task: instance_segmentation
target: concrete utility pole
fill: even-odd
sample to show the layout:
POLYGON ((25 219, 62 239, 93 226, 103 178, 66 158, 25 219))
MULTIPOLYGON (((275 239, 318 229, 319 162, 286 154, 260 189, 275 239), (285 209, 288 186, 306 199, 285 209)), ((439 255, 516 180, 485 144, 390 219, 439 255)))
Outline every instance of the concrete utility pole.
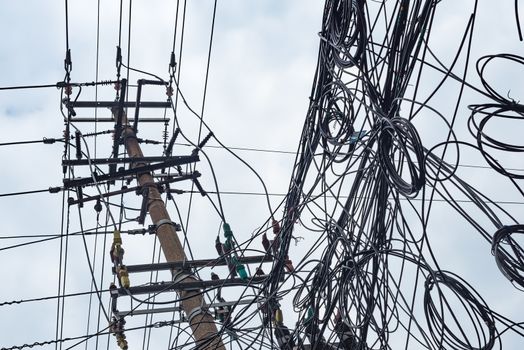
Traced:
MULTIPOLYGON (((171 223, 170 217, 166 209, 165 205, 150 173, 141 173, 137 175, 137 180, 140 186, 148 188, 148 209, 152 222, 157 225, 157 235, 167 262, 183 261, 187 260, 185 253, 181 244, 175 228, 171 223)), ((181 306, 188 318, 198 349, 225 349, 221 339, 217 334, 217 329, 212 316, 208 312, 202 308, 204 304, 202 295, 200 290, 179 290, 177 292, 181 300, 181 306)), ((136 136, 135 131, 128 123, 126 114, 123 112, 122 121, 122 136, 125 141, 125 146, 127 153, 130 158, 139 157, 144 157, 136 136)), ((195 277, 181 271, 172 270, 173 278, 177 281, 182 280, 186 282, 196 281, 195 277)), ((112 110, 115 119, 117 118, 118 110, 117 108, 112 110)), ((141 164, 134 164, 135 167, 141 164)))

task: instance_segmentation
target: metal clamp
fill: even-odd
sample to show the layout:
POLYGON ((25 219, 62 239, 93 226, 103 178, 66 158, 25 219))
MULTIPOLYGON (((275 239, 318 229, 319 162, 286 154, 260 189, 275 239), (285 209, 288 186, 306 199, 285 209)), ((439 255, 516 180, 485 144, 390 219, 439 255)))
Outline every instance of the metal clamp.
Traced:
POLYGON ((186 270, 175 270, 173 274, 173 283, 178 284, 176 283, 181 283, 187 279, 190 278, 190 279, 194 279, 195 277, 190 273, 186 270))
POLYGON ((177 224, 170 220, 166 219, 162 219, 155 223, 156 228, 155 229, 156 232, 158 230, 160 226, 165 225, 172 225, 176 231, 181 231, 181 229, 180 225, 177 224))
POLYGON ((200 306, 193 309, 188 313, 187 318, 190 324, 192 323, 192 319, 198 315, 202 314, 206 314, 212 317, 212 316, 208 310, 203 308, 204 307, 200 306))

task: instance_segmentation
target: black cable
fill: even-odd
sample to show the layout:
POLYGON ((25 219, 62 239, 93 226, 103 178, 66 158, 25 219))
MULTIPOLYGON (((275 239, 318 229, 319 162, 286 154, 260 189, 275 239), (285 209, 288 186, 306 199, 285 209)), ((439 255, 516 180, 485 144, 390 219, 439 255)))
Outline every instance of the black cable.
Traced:
MULTIPOLYGON (((170 82, 176 85, 173 130, 178 130, 191 146, 206 157, 215 189, 206 193, 220 220, 226 222, 223 206, 226 195, 264 196, 270 213, 248 238, 233 238, 228 258, 264 254, 272 260, 259 265, 265 272, 264 282, 254 287, 249 281, 253 273, 249 272, 245 285, 234 290, 238 300, 255 299, 247 305, 234 304, 227 320, 217 321, 218 336, 230 347, 266 349, 308 344, 314 349, 338 342, 345 348, 371 349, 390 348, 394 337, 401 339, 405 348, 493 349, 502 346, 507 330, 520 337, 524 334, 524 326, 493 311, 474 288, 458 275, 441 269, 435 250, 435 204, 439 203, 453 210, 455 216, 465 218, 466 228, 488 243, 483 254, 489 255, 490 248, 499 269, 517 288, 524 288, 524 254, 519 238, 523 231, 516 216, 502 204, 523 205, 522 200, 494 201, 461 177, 463 167, 493 168, 497 177, 508 182, 517 195, 524 196, 521 169, 509 167, 495 156, 499 153, 520 155, 524 146, 505 141, 490 132, 492 125, 522 118, 524 107, 506 94, 495 90, 486 79, 485 68, 495 60, 523 65, 524 58, 513 54, 494 54, 480 58, 476 64, 481 86, 473 86, 468 73, 477 18, 477 1, 473 2, 472 14, 464 20, 465 30, 457 35, 460 44, 446 66, 431 49, 434 29, 439 25, 441 2, 428 0, 379 2, 327 0, 324 8, 317 65, 307 112, 296 152, 226 146, 217 139, 218 145, 199 146, 203 126, 214 135, 203 119, 211 57, 217 0, 214 4, 201 112, 197 113, 191 108, 180 88, 180 69, 186 17, 186 1, 182 13, 177 2, 172 54, 173 59, 179 35, 178 77, 170 61, 170 82), (260 174, 233 150, 296 154, 288 190, 281 193, 269 192, 260 174), (223 191, 205 147, 225 149, 252 171, 262 184, 263 191, 223 191), (457 131, 463 93, 468 90, 487 100, 470 105, 469 130, 477 145, 464 141, 457 131), (177 97, 199 121, 199 136, 195 144, 185 135, 177 97), (426 114, 443 123, 437 131, 445 133, 442 139, 430 145, 420 130, 426 114), (457 84, 460 92, 446 101, 454 113, 430 105, 449 83, 457 84), (463 164, 465 149, 483 156, 488 165, 463 164), (294 232, 307 233, 314 244, 296 249, 291 243, 299 241, 294 232), (289 324, 291 317, 279 318, 279 311, 288 311, 292 306, 298 317, 296 325, 289 324), (283 208, 272 208, 273 197, 282 197, 283 208), (433 87, 425 83, 429 74, 439 74, 433 87), (286 327, 290 337, 284 340, 277 335, 286 327), (454 72, 464 62, 462 73, 454 72)), ((63 207, 63 233, 59 236, 23 237, 36 240, 16 245, 21 246, 61 237, 58 295, 56 343, 63 338, 64 327, 64 301, 66 297, 67 240, 75 234, 69 233, 69 216, 63 207)), ((188 325, 171 325, 169 348, 193 348, 203 345, 192 342, 188 325)), ((121 195, 120 204, 106 203, 106 215, 110 215, 109 206, 119 205, 120 215, 113 224, 120 228, 134 205, 125 206, 121 195)), ((163 301, 154 294, 143 300, 131 295, 132 300, 150 306, 179 302, 185 298, 163 301)), ((132 5, 129 10, 127 74, 132 70, 164 81, 159 76, 129 67, 132 5)), ((189 203, 182 245, 193 255, 187 226, 193 208, 189 203)), ((153 329, 146 327, 152 316, 145 317, 142 347, 149 347, 153 329)), ((88 261, 94 284, 97 261, 88 261)), ((119 47, 122 33, 122 0, 120 6, 119 47)), ((66 143, 64 159, 70 158, 70 144, 66 143)), ((111 187, 95 181, 97 191, 111 187)), ((517 5, 515 11, 520 40, 521 34, 517 5)), ((226 295, 226 289, 219 286, 215 295, 226 295)), ((13 195, 49 191, 39 190, 4 195, 13 195)), ((180 219, 179 203, 172 198, 180 219)), ((99 316, 104 309, 100 298, 99 316)), ((103 333, 98 324, 96 337, 103 333)), ((75 177, 71 169, 67 178, 75 177)), ((188 165, 186 172, 196 169, 188 165)), ((103 232, 88 233, 97 236, 103 232)))
MULTIPOLYGON (((41 297, 36 298, 24 299, 9 301, 0 302, 0 306, 4 306, 22 304, 32 302, 44 301, 51 300, 59 298, 70 298, 78 296, 83 296, 90 295, 97 292, 89 291, 90 292, 85 292, 71 293, 66 295, 41 297)), ((110 291, 108 290, 99 290, 101 291, 97 291, 101 293, 106 293, 110 291)))
MULTIPOLYGON (((461 91, 472 86, 465 81, 466 73, 460 78, 451 74, 451 68, 445 68, 443 80, 424 102, 417 102, 416 97, 422 69, 415 79, 414 98, 403 97, 418 61, 423 68, 435 12, 435 3, 428 1, 381 3, 375 19, 370 16, 370 10, 364 2, 327 1, 325 6, 317 70, 311 95, 311 102, 304 126, 286 201, 276 259, 265 289, 271 293, 286 290, 281 280, 293 230, 297 221, 304 225, 303 215, 306 211, 315 225, 303 227, 327 237, 328 242, 319 262, 306 257, 316 251, 312 247, 294 272, 299 274, 309 261, 316 267, 303 284, 303 298, 298 298, 294 308, 305 318, 312 311, 311 318, 296 328, 291 337, 297 342, 307 335, 311 344, 320 344, 328 332, 328 321, 333 319, 335 311, 339 312, 341 320, 350 326, 345 339, 353 339, 350 348, 387 347, 390 334, 404 330, 406 349, 412 340, 422 347, 492 348, 498 336, 493 320, 485 305, 480 306, 478 297, 453 281, 458 298, 473 307, 464 316, 447 307, 449 320, 443 320, 442 310, 435 309, 432 328, 414 317, 418 306, 415 302, 420 279, 441 274, 427 237, 427 220, 433 203, 441 201, 452 206, 476 228, 478 224, 447 187, 461 191, 469 202, 486 214, 496 226, 499 222, 498 214, 508 215, 490 200, 459 178, 456 171, 461 164, 459 156, 454 166, 443 161, 447 145, 460 148, 453 130, 461 97, 455 99, 455 109, 450 118, 447 140, 439 146, 445 151, 438 156, 424 147, 415 127, 414 118, 448 77, 460 81, 461 91), (407 278, 406 269, 389 271, 389 262, 394 251, 387 250, 393 243, 400 247, 397 255, 403 262, 415 264, 415 284, 401 289, 402 281, 407 278), (372 42, 363 33, 373 33, 376 23, 384 19, 386 33, 372 42), (422 231, 417 238, 413 233, 420 226, 416 221, 406 219, 406 204, 419 217, 422 231), (404 117, 400 104, 407 100, 413 100, 411 112, 404 117), (430 252, 430 257, 423 257, 426 249, 430 252), (393 240, 398 234, 405 240, 393 240), (454 323, 452 332, 446 323, 454 323), (426 171, 432 182, 426 181, 426 171), (402 312, 407 322, 401 320, 402 312), (438 193, 442 198, 433 198, 438 193), (407 256, 412 251, 415 257, 407 256)), ((469 59, 477 2, 452 67, 461 55, 469 59)), ((486 137, 481 124, 477 123, 478 134, 486 137)), ((447 297, 441 293, 440 302, 445 306, 447 297)), ((491 243, 490 236, 482 230, 481 234, 491 243)), ((514 261, 518 261, 521 253, 517 250, 514 261)))
POLYGON ((519 37, 519 40, 522 41, 524 40, 520 23, 519 13, 518 4, 518 0, 515 0, 514 4, 515 12, 516 23, 519 37))
POLYGON ((64 142, 64 139, 46 138, 45 137, 41 140, 21 141, 17 141, 2 143, 0 143, 0 146, 16 145, 29 144, 41 143, 48 144, 52 144, 56 142, 64 142))
MULTIPOLYGON (((283 150, 262 148, 246 147, 225 146, 225 147, 218 145, 211 145, 207 144, 205 148, 224 149, 226 148, 231 150, 244 151, 257 152, 275 154, 286 154, 296 156, 298 152, 294 151, 289 151, 283 150)), ((457 164, 458 167, 468 168, 485 169, 492 169, 492 167, 478 164, 457 164)), ((175 142, 174 145, 183 146, 194 147, 194 145, 187 143, 175 142)), ((507 170, 520 171, 524 171, 524 168, 506 168, 507 170)), ((407 160, 403 160, 403 162, 407 162, 407 160)))
MULTIPOLYGON (((204 112, 207 90, 211 57, 211 53, 214 33, 217 2, 216 0, 214 2, 212 20, 208 51, 206 67, 206 72, 204 82, 204 86, 200 118, 200 122, 198 130, 197 142, 198 146, 201 142, 203 123, 204 112)), ((222 205, 220 196, 218 194, 217 197, 219 207, 217 208, 213 201, 210 200, 212 204, 220 216, 221 216, 224 223, 227 222, 225 216, 222 205)), ((195 186, 194 181, 191 185, 191 190, 189 202, 186 222, 186 226, 190 225, 189 224, 189 218, 191 213, 191 209, 193 198, 193 190, 195 186)), ((214 172, 214 171, 207 155, 204 153, 205 156, 211 168, 213 175, 213 177, 217 191, 218 193, 218 186, 214 172)), ((192 170, 195 171, 197 167, 195 163, 192 170)), ((178 83, 177 85, 177 97, 178 95, 178 83)))
MULTIPOLYGON (((113 333, 111 331, 107 332, 106 331, 109 327, 109 326, 100 332, 92 334, 79 336, 69 337, 64 337, 59 339, 53 340, 30 343, 8 347, 2 347, 1 350, 22 350, 22 349, 55 344, 61 344, 70 341, 74 341, 79 340, 81 341, 67 348, 66 350, 72 349, 86 341, 94 337, 98 337, 104 335, 109 335, 113 333)), ((168 326, 173 326, 176 322, 164 321, 160 321, 144 326, 133 327, 125 330, 130 331, 141 330, 145 327, 146 328, 158 328, 168 326)))
POLYGON ((33 190, 17 192, 7 193, 0 194, 0 197, 16 196, 21 195, 39 193, 46 192, 50 193, 49 189, 44 189, 42 190, 33 190))
POLYGON ((57 88, 58 87, 56 83, 55 84, 51 84, 35 85, 14 86, 2 87, 0 87, 0 91, 3 90, 9 90, 28 89, 48 88, 55 87, 53 88, 57 88))

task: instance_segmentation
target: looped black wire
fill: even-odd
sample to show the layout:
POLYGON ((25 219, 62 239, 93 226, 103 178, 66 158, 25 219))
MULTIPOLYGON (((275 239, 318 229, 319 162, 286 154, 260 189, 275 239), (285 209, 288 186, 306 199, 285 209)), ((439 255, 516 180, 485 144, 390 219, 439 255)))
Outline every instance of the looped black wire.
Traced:
POLYGON ((507 53, 500 53, 502 54, 486 55, 481 57, 477 60, 476 67, 477 74, 478 74, 482 84, 490 97, 496 101, 501 104, 509 105, 516 101, 514 101, 505 97, 501 94, 499 94, 485 78, 485 70, 487 67, 493 60, 500 59, 506 60, 517 63, 524 66, 524 57, 518 55, 507 53))
POLYGON ((429 274, 425 282, 424 303, 424 311, 431 335, 438 348, 445 348, 465 350, 488 350, 494 347, 496 336, 496 329, 493 314, 484 301, 462 278, 448 271, 437 271, 429 274), (459 314, 454 305, 450 305, 449 300, 444 294, 443 287, 449 289, 460 302, 464 310, 459 314), (472 328, 477 336, 475 340, 465 333, 472 328), (462 318, 467 316, 470 320, 467 329, 462 318), (455 327, 451 328, 448 318, 454 321, 455 327), (434 288, 438 297, 434 298, 431 293, 434 288), (438 299, 438 304, 434 303, 438 299))
POLYGON ((320 114, 319 129, 322 139, 322 143, 325 153, 335 162, 340 163, 346 161, 355 147, 356 142, 352 142, 351 138, 355 131, 353 125, 355 114, 352 105, 352 99, 345 86, 339 82, 335 82, 325 87, 324 93, 322 97, 322 102, 320 114), (344 146, 346 152, 341 152, 344 146))
POLYGON ((514 179, 524 179, 524 175, 509 171, 492 157, 487 149, 501 151, 505 152, 520 153, 524 152, 524 145, 511 144, 500 140, 490 135, 486 129, 489 121, 508 120, 524 121, 524 105, 496 91, 485 78, 485 72, 487 65, 497 59, 501 59, 516 63, 520 65, 524 68, 524 57, 512 54, 504 53, 503 54, 489 55, 483 56, 477 61, 476 68, 477 72, 486 91, 488 96, 496 102, 494 103, 476 104, 470 105, 471 115, 468 121, 468 127, 471 134, 476 138, 478 147, 482 155, 490 166, 499 173, 507 177, 514 179), (481 121, 476 121, 478 116, 481 121))
POLYGON ((524 175, 507 170, 498 162, 493 160, 496 158, 490 155, 486 148, 507 152, 518 153, 524 152, 524 145, 519 145, 507 143, 490 136, 485 129, 489 121, 498 119, 515 120, 524 121, 524 105, 516 104, 512 102, 505 105, 497 104, 471 105, 470 108, 472 112, 468 125, 471 133, 475 136, 479 150, 486 161, 492 168, 504 176, 516 179, 524 179, 524 175), (475 118, 478 115, 483 115, 483 117, 477 125, 475 118), (509 111, 513 114, 508 114, 509 111))
POLYGON ((400 117, 396 117, 391 119, 383 118, 378 143, 378 155, 380 162, 381 168, 385 173, 389 183, 401 194, 407 197, 415 197, 423 186, 425 182, 424 151, 418 132, 409 120, 400 117), (403 179, 402 175, 403 171, 404 161, 406 162, 410 178, 410 183, 403 179))
POLYGON ((367 40, 366 33, 366 26, 363 3, 363 0, 331 0, 326 6, 326 10, 324 14, 324 25, 323 32, 329 43, 332 53, 332 57, 336 65, 341 68, 349 68, 358 64, 361 60, 367 40))
POLYGON ((524 249, 511 235, 524 234, 524 225, 520 224, 518 225, 503 226, 494 233, 492 244, 492 253, 494 256, 498 267, 505 277, 511 281, 517 283, 520 287, 524 288, 524 249))

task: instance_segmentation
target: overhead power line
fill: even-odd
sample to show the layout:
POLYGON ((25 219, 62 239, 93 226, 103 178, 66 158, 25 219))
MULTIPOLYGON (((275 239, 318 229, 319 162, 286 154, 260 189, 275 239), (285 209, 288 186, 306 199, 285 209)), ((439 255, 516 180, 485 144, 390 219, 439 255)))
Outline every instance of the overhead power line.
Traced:
POLYGON ((18 192, 6 193, 0 194, 0 197, 5 197, 22 195, 39 193, 48 192, 49 192, 49 189, 43 189, 41 190, 34 190, 22 191, 18 192))
POLYGON ((0 90, 13 90, 30 89, 47 88, 51 88, 51 87, 55 88, 59 88, 59 84, 57 83, 53 84, 50 84, 34 85, 11 86, 4 87, 0 87, 0 90))

